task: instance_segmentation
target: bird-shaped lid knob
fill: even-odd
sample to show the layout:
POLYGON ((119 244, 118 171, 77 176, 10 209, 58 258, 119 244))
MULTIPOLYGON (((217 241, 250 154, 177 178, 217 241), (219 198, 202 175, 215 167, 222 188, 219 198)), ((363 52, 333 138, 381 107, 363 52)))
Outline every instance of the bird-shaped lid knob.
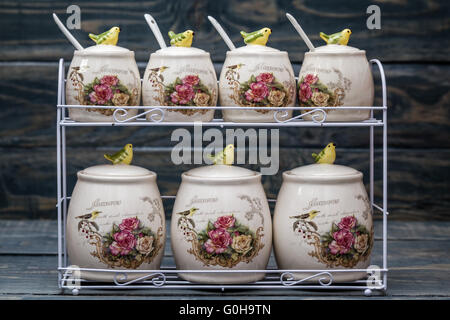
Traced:
POLYGON ((248 44, 262 45, 265 46, 271 33, 272 32, 270 28, 265 27, 259 30, 252 32, 249 33, 242 31, 240 33, 243 38, 245 43, 248 44))
POLYGON ((326 34, 322 32, 320 32, 320 37, 328 44, 330 44, 347 45, 351 34, 351 30, 347 28, 339 32, 329 35, 326 34))
POLYGON ((117 44, 120 31, 121 31, 119 27, 115 26, 116 27, 113 27, 107 31, 97 35, 90 33, 89 36, 97 45, 101 44, 108 45, 115 45, 117 44))
POLYGON ((194 33, 195 35, 194 31, 190 30, 189 30, 184 31, 184 32, 176 34, 172 31, 169 31, 168 34, 170 38, 170 43, 172 46, 181 47, 191 47, 193 39, 194 33))

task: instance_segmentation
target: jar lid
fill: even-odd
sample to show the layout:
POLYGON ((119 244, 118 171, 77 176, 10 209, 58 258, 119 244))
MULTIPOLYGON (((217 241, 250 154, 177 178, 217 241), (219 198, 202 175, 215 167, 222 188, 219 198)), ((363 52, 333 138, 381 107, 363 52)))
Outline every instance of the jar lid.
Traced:
POLYGON ((109 55, 122 56, 134 56, 134 51, 119 46, 111 45, 99 44, 101 45, 96 45, 85 48, 82 50, 75 50, 75 51, 74 55, 87 56, 102 56, 106 55, 111 56, 109 55))
POLYGON ((182 175, 184 176, 202 178, 208 178, 227 179, 253 177, 260 175, 260 173, 244 168, 238 166, 228 165, 211 165, 207 166, 204 166, 189 170, 182 175))
POLYGON ((310 165, 302 166, 291 170, 284 173, 283 177, 290 176, 300 178, 303 180, 323 181, 346 180, 361 179, 363 175, 360 171, 347 166, 331 164, 312 164, 310 165))
POLYGON ((113 165, 111 164, 106 164, 102 165, 98 165, 87 168, 79 172, 79 175, 85 176, 96 177, 112 177, 125 178, 144 177, 157 176, 154 172, 138 166, 122 164, 113 165))
POLYGON ((248 44, 245 46, 243 46, 231 51, 227 51, 227 55, 238 55, 242 54, 246 55, 251 54, 263 54, 261 55, 268 54, 287 54, 287 52, 285 51, 281 51, 277 49, 263 45, 252 44, 248 44))
POLYGON ((314 51, 311 51, 304 53, 308 55, 311 54, 361 54, 365 54, 365 51, 357 48, 345 45, 329 44, 326 45, 318 47, 316 47, 314 51))
POLYGON ((209 53, 201 49, 193 47, 183 47, 171 46, 169 47, 163 48, 156 51, 156 52, 152 53, 152 55, 157 56, 178 56, 176 57, 183 56, 209 56, 209 53))

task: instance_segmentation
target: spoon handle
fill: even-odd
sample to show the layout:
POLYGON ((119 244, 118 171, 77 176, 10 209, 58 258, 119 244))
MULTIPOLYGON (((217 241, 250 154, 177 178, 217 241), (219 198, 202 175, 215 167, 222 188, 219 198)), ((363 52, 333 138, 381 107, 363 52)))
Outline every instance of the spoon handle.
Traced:
POLYGON ((296 30, 300 35, 310 50, 310 51, 314 51, 315 49, 315 48, 306 34, 303 30, 300 25, 297 21, 291 14, 287 13, 286 14, 286 15, 289 20, 296 30))
POLYGON ((230 38, 225 31, 217 21, 216 19, 211 16, 208 16, 208 18, 212 24, 218 32, 229 48, 231 50, 235 50, 236 48, 230 38))
POLYGON ((70 42, 71 42, 74 47, 79 50, 83 50, 84 49, 81 45, 73 36, 60 20, 55 13, 53 13, 53 17, 55 22, 59 28, 70 42))
POLYGON ((167 47, 167 45, 166 44, 156 21, 150 14, 144 14, 145 20, 146 20, 154 35, 161 48, 162 49, 167 47))

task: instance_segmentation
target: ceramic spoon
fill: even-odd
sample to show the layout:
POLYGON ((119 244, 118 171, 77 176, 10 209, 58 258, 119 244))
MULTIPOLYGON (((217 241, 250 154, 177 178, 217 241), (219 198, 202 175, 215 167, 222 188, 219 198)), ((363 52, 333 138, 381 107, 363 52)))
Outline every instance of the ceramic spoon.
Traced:
POLYGON ((81 45, 73 36, 60 20, 55 13, 53 13, 53 17, 55 22, 59 28, 66 37, 73 45, 76 49, 81 50, 85 49, 81 46, 81 45))
POLYGON ((230 38, 225 31, 217 21, 216 19, 211 16, 208 16, 208 18, 212 24, 226 43, 230 50, 235 50, 236 48, 230 38))
POLYGON ((167 46, 162 35, 160 30, 157 24, 155 19, 149 14, 144 14, 144 16, 155 37, 157 40, 161 48, 162 49, 167 48, 167 46))
POLYGON ((286 14, 286 15, 289 20, 292 24, 296 30, 300 35, 310 50, 311 51, 315 51, 315 48, 312 43, 303 30, 300 25, 297 21, 291 14, 287 13, 286 14))

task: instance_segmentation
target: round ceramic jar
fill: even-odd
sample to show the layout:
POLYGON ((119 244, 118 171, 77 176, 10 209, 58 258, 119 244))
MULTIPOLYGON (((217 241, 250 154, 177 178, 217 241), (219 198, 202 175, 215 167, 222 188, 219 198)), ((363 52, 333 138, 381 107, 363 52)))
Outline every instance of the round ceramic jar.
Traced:
MULTIPOLYGON (((112 45, 96 45, 80 50, 75 50, 74 55, 68 71, 66 85, 66 103, 70 105, 85 105, 90 106, 86 109, 74 108, 69 108, 69 115, 72 120, 84 122, 114 122, 113 113, 115 109, 107 109, 95 108, 95 106, 110 106, 117 107, 138 106, 140 102, 141 86, 139 71, 134 56, 134 52, 124 48, 112 45)), ((129 109, 126 113, 119 111, 115 114, 118 120, 124 120, 136 115, 138 110, 136 109, 129 109)))
MULTIPOLYGON (((119 271, 136 270, 143 269, 152 270, 159 269, 164 250, 165 240, 165 218, 164 211, 156 181, 156 174, 146 169, 131 165, 98 165, 83 170, 77 173, 78 180, 73 191, 69 207, 67 221, 67 246, 70 263, 83 268, 112 269, 119 271)), ((82 278, 100 281, 112 281, 115 273, 87 272, 82 272, 82 278)), ((138 273, 127 273, 129 280, 142 275, 138 273)))
POLYGON ((261 110, 222 110, 224 120, 234 122, 275 122, 274 113, 279 121, 283 121, 292 117, 292 111, 270 111, 270 107, 293 107, 295 103, 295 79, 292 67, 287 52, 261 45, 247 45, 228 52, 221 72, 219 84, 219 97, 221 106, 262 107, 268 108, 261 110))
MULTIPOLYGON (((175 109, 165 110, 163 120, 169 122, 190 122, 197 121, 208 122, 212 120, 214 116, 214 110, 196 110, 195 107, 217 106, 217 78, 209 53, 197 48, 189 47, 181 47, 171 46, 157 51, 151 54, 144 76, 143 83, 143 104, 146 106, 193 106, 193 109, 175 109)), ((161 121, 161 111, 155 111, 147 114, 147 120, 152 120, 161 121)))
MULTIPOLYGON (((362 173, 352 168, 340 165, 314 164, 297 168, 283 173, 283 183, 278 196, 273 220, 274 250, 276 259, 279 269, 301 269, 306 270, 329 269, 334 282, 353 281, 366 276, 366 272, 344 273, 332 273, 333 269, 364 269, 369 266, 371 250, 373 245, 373 232, 372 209, 362 179, 362 173)), ((313 275, 309 274, 294 273, 296 279, 304 278, 313 275)), ((311 280, 317 281, 318 277, 311 280)))
MULTIPOLYGON (((374 99, 374 84, 371 69, 364 50, 360 50, 353 47, 341 45, 324 45, 326 46, 317 47, 314 52, 306 52, 302 66, 299 75, 298 94, 300 107, 312 107, 316 108, 326 106, 331 107, 338 106, 372 106, 374 99)), ((360 121, 370 119, 370 110, 337 110, 327 110, 326 121, 360 121)), ((303 119, 308 120, 312 120, 312 114, 304 115, 303 119)), ((321 114, 317 119, 322 119, 321 114)), ((301 111, 305 113, 308 111, 301 111)))
MULTIPOLYGON (((171 242, 177 268, 184 270, 264 270, 267 265, 271 251, 272 237, 272 226, 270 213, 267 200, 261 182, 261 174, 247 169, 235 166, 219 165, 212 165, 193 169, 182 174, 182 182, 178 191, 174 205, 171 223, 171 242), (198 209, 192 216, 185 213, 192 208, 198 209)), ((180 273, 180 277, 189 281, 213 284, 223 284, 246 283, 260 280, 265 277, 264 273, 180 273)))

